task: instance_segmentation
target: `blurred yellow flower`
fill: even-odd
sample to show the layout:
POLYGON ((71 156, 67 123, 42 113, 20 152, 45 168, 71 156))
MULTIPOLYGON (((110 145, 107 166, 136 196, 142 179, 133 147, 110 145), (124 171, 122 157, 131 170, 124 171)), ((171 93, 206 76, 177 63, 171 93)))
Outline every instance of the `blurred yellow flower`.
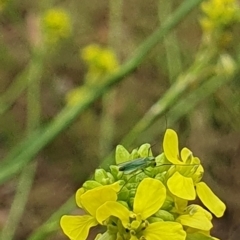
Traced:
POLYGON ((237 0, 209 0, 205 1, 201 4, 201 8, 204 14, 200 19, 200 24, 203 30, 205 37, 205 39, 223 48, 227 47, 232 40, 232 36, 231 29, 232 25, 240 21, 240 9, 237 0))
POLYGON ((3 11, 8 1, 9 0, 0 0, 0 11, 3 11))
POLYGON ((104 75, 112 73, 118 68, 119 64, 117 58, 115 54, 111 49, 102 47, 96 44, 92 44, 87 46, 80 51, 80 55, 86 64, 88 68, 88 69, 85 80, 88 85, 95 85, 101 83, 101 79, 104 75))
POLYGON ((45 12, 42 17, 42 25, 43 33, 45 40, 48 44, 56 44, 58 41, 69 37, 71 33, 72 24, 71 21, 69 14, 64 10, 62 9, 56 8, 54 9, 50 9, 45 12))

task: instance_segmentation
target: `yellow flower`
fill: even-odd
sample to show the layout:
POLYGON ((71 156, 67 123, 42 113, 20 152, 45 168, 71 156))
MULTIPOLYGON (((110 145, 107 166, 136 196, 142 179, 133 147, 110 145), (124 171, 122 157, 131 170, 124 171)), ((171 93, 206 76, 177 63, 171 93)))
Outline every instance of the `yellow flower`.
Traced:
POLYGON ((186 208, 186 213, 179 216, 176 220, 184 226, 204 231, 209 231, 213 226, 211 222, 212 218, 212 215, 207 211, 200 206, 194 204, 192 205, 191 205, 186 208))
POLYGON ((176 132, 168 128, 164 137, 163 147, 166 158, 172 163, 175 164, 182 165, 180 169, 175 169, 172 175, 168 178, 167 183, 168 188, 172 194, 180 198, 187 200, 194 200, 196 197, 196 193, 205 206, 216 216, 221 218, 226 208, 225 204, 218 198, 204 182, 199 182, 203 173, 203 169, 198 158, 193 157, 192 153, 189 149, 185 148, 182 149, 181 154, 179 154, 178 143, 178 138, 176 132), (191 168, 184 172, 180 171, 189 164, 199 164, 199 167, 197 169, 191 168))
POLYGON ((187 148, 183 148, 179 155, 178 141, 178 137, 175 131, 171 129, 167 129, 165 135, 164 134, 163 147, 164 153, 168 161, 175 165, 172 169, 169 169, 169 178, 167 182, 167 185, 171 193, 178 197, 188 200, 194 200, 196 196, 195 188, 194 187, 195 183, 201 179, 203 172, 203 168, 200 164, 200 160, 196 157, 194 157, 191 151, 187 148))
POLYGON ((205 40, 209 43, 216 45, 223 49, 229 46, 231 42, 233 37, 233 33, 231 30, 232 25, 240 21, 239 5, 236 0, 210 0, 206 1, 202 1, 201 8, 204 14, 204 15, 200 20, 200 24, 202 28, 205 35, 205 40))
POLYGON ((115 53, 111 50, 107 48, 103 48, 98 45, 94 44, 91 44, 82 49, 81 54, 82 59, 87 63, 91 71, 95 70, 96 71, 102 71, 108 73, 112 72, 117 69, 118 65, 118 62, 115 53))
POLYGON ((111 216, 117 217, 121 222, 124 228, 128 230, 124 234, 128 234, 126 239, 135 240, 140 239, 163 240, 168 240, 173 238, 177 240, 184 240, 186 236, 185 232, 182 228, 181 224, 174 222, 156 222, 150 223, 146 220, 156 213, 160 209, 164 202, 166 198, 166 190, 164 185, 159 181, 155 179, 149 178, 145 178, 138 186, 134 200, 133 207, 133 211, 131 211, 127 208, 118 202, 112 201, 105 202, 102 206, 98 208, 96 217, 98 222, 102 223, 111 216))
POLYGON ((76 105, 78 103, 87 99, 91 96, 91 89, 90 89, 86 87, 82 86, 83 87, 78 87, 71 90, 66 94, 66 99, 67 105, 72 106, 76 105))
POLYGON ((81 50, 80 55, 87 65, 88 69, 88 71, 86 75, 86 83, 89 85, 95 85, 101 83, 99 80, 105 75, 111 73, 113 73, 118 67, 119 66, 117 58, 114 52, 110 49, 101 47, 95 44, 92 44, 87 46, 81 50))
POLYGON ((67 12, 62 9, 55 8, 57 9, 50 9, 44 13, 44 14, 42 18, 42 24, 43 32, 46 42, 50 44, 56 44, 59 40, 64 39, 70 36, 71 32, 71 21, 69 16, 67 12))
POLYGON ((106 202, 111 201, 117 201, 117 193, 120 189, 119 183, 113 183, 115 184, 98 187, 88 191, 84 192, 84 188, 80 188, 76 195, 76 202, 79 207, 84 209, 87 214, 82 216, 73 216, 65 215, 61 217, 60 224, 62 229, 65 234, 72 240, 83 240, 87 239, 88 233, 90 228, 99 224, 96 218, 96 213, 99 207, 106 202))

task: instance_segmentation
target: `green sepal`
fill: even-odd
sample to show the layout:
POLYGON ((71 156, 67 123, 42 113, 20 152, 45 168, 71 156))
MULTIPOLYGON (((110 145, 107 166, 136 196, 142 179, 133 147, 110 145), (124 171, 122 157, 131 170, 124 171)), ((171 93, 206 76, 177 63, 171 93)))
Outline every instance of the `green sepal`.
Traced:
POLYGON ((123 174, 124 173, 119 171, 119 167, 116 165, 112 165, 108 168, 110 168, 110 171, 113 177, 117 180, 122 178, 123 174))
POLYGON ((165 221, 173 221, 175 220, 173 215, 169 212, 165 210, 161 210, 161 209, 157 211, 154 215, 159 218, 163 219, 165 221))
POLYGON ((103 233, 102 235, 98 234, 96 238, 93 240, 116 240, 116 234, 112 234, 107 231, 108 232, 103 233))
POLYGON ((157 222, 163 222, 163 219, 162 219, 158 217, 150 217, 146 220, 150 223, 157 222))
POLYGON ((118 194, 118 200, 127 201, 128 201, 129 197, 129 190, 125 187, 124 186, 118 194))
POLYGON ((88 190, 93 189, 97 187, 102 186, 102 184, 96 181, 92 180, 88 180, 83 184, 83 188, 88 189, 88 190))
POLYGON ((161 208, 163 210, 169 211, 173 209, 174 205, 174 201, 168 194, 161 208))
POLYGON ((210 236, 207 236, 203 234, 199 233, 188 233, 186 237, 186 240, 214 240, 214 238, 210 236))
POLYGON ((116 149, 115 158, 116 164, 118 164, 128 161, 130 158, 130 153, 121 145, 117 145, 116 149))
POLYGON ((140 157, 137 149, 133 149, 130 155, 130 159, 128 160, 132 160, 136 159, 140 157))
POLYGON ((108 178, 107 172, 103 169, 96 169, 94 174, 94 178, 97 182, 102 183, 103 183, 104 179, 108 178))
POLYGON ((148 143, 144 143, 146 144, 141 145, 139 149, 138 148, 138 153, 140 157, 145 157, 152 156, 151 145, 148 143))

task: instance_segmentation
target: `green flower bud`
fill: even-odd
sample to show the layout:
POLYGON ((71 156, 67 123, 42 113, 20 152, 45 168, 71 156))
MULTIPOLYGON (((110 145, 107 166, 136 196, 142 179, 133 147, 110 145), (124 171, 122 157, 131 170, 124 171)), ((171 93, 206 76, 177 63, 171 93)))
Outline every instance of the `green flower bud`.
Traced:
POLYGON ((149 223, 158 222, 163 222, 163 219, 162 219, 158 217, 149 217, 148 220, 149 223))
POLYGON ((107 172, 103 169, 96 169, 95 171, 94 178, 97 182, 102 183, 102 180, 106 178, 108 178, 107 172))
POLYGON ((125 187, 121 188, 123 189, 118 193, 118 200, 127 201, 129 198, 129 190, 125 187))
POLYGON ((101 186, 102 186, 102 184, 93 180, 89 180, 87 181, 83 184, 83 187, 88 190, 101 186))
POLYGON ((122 177, 123 174, 124 173, 119 171, 119 167, 116 165, 112 165, 108 168, 110 168, 110 171, 113 177, 118 180, 119 179, 122 177))
POLYGON ((162 173, 159 173, 155 176, 155 180, 156 179, 164 183, 165 179, 165 176, 166 172, 162 173))
POLYGON ((152 156, 151 145, 148 143, 141 145, 138 151, 139 156, 141 157, 145 157, 152 156))
POLYGON ((138 158, 139 158, 139 154, 137 150, 138 149, 133 149, 132 153, 131 151, 130 160, 132 160, 138 158))
POLYGON ((129 192, 129 196, 131 197, 135 197, 136 191, 136 189, 131 189, 129 192))
POLYGON ((115 157, 116 163, 119 164, 128 160, 129 160, 130 156, 130 154, 122 145, 118 145, 116 148, 115 157))
POLYGON ((114 176, 109 172, 107 172, 108 180, 109 180, 109 184, 113 183, 114 181, 115 183, 115 179, 114 176))
POLYGON ((174 208, 174 203, 173 199, 169 196, 167 194, 167 197, 161 208, 163 210, 169 211, 172 210, 173 206, 174 208))
POLYGON ((165 210, 161 210, 161 209, 153 215, 155 215, 155 216, 164 220, 165 221, 173 221, 175 220, 173 215, 169 212, 165 210))

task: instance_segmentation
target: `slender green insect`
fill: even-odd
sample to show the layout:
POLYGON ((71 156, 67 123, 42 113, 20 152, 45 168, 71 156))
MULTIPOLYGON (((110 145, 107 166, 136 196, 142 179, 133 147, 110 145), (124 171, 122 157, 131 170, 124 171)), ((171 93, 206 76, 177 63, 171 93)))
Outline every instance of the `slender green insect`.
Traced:
POLYGON ((146 157, 140 158, 139 158, 122 163, 118 165, 119 167, 119 171, 125 172, 123 173, 125 174, 129 174, 143 169, 151 166, 154 167, 156 166, 155 157, 151 156, 146 157))

